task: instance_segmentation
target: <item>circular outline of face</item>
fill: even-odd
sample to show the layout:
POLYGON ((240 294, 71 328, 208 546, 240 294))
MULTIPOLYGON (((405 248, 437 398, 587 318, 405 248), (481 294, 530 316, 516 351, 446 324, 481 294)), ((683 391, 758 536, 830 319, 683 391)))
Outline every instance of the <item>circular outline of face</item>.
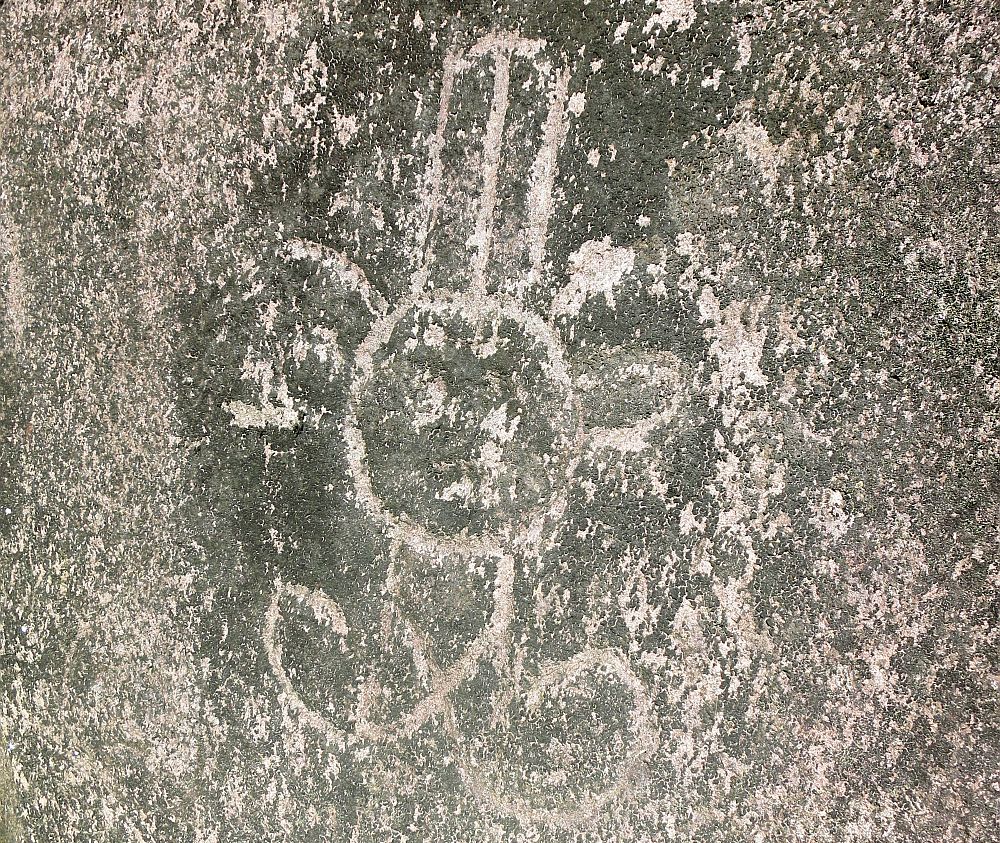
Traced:
MULTIPOLYGON (((568 486, 582 451, 584 434, 582 415, 559 336, 541 317, 524 310, 515 301, 493 295, 485 296, 447 291, 436 291, 428 295, 406 297, 392 312, 378 320, 357 349, 351 376, 348 405, 343 424, 348 468, 359 499, 370 513, 385 525, 393 536, 418 552, 477 553, 494 553, 511 542, 540 540, 546 525, 560 520, 568 504, 568 486), (559 453, 562 463, 562 480, 549 497, 522 515, 493 530, 475 534, 445 534, 423 526, 407 515, 390 511, 374 490, 369 469, 365 441, 358 422, 358 405, 367 387, 376 376, 374 355, 388 343, 394 330, 404 316, 413 311, 439 316, 482 321, 510 320, 516 322, 528 337, 543 348, 547 359, 540 367, 554 390, 563 394, 563 412, 549 421, 571 444, 559 453)), ((558 477, 558 466, 553 474, 558 477)))

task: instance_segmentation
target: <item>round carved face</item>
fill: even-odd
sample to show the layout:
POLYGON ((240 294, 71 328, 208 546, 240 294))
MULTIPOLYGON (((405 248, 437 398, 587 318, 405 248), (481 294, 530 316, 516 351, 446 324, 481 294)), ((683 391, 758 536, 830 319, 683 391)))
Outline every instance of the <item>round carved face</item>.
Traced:
POLYGON ((350 448, 350 465, 361 501, 406 535, 457 536, 488 537, 541 525, 551 515, 559 515, 561 497, 578 451, 580 419, 561 345, 554 332, 539 318, 510 303, 464 295, 447 294, 403 304, 375 325, 357 353, 346 432, 350 448))

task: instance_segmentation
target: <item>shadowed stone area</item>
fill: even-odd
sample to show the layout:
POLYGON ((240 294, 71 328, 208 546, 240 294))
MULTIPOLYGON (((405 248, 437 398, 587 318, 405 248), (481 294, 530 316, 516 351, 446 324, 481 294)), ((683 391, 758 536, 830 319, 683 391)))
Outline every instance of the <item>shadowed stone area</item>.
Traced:
POLYGON ((1000 216, 1000 9, 992 2, 708 2, 685 0, 369 3, 327 0, 0 1, 0 843, 159 841, 702 843, 996 842, 1000 776, 1000 216))

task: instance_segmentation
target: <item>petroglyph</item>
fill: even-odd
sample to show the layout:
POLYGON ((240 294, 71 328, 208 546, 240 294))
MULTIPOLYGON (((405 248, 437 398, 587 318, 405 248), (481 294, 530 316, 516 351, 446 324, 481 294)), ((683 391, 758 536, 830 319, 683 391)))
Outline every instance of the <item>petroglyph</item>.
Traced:
MULTIPOLYGON (((347 462, 359 506, 385 528, 395 547, 386 590, 398 613, 403 584, 415 564, 442 565, 447 560, 492 560, 496 568, 489 621, 446 666, 439 663, 423 618, 406 620, 414 661, 430 690, 393 725, 375 722, 369 709, 377 688, 362 691, 354 733, 372 741, 409 738, 433 718, 443 718, 448 734, 461 746, 462 736, 451 706, 451 696, 484 660, 504 664, 509 657, 515 571, 512 553, 538 553, 566 512, 570 484, 584 446, 640 452, 651 432, 673 420, 677 403, 657 399, 650 411, 626 427, 585 429, 577 389, 596 386, 585 379, 574 383, 563 342, 550 323, 518 303, 547 277, 545 251, 560 149, 568 132, 569 71, 537 60, 546 45, 499 32, 479 40, 465 52, 451 51, 445 57, 436 132, 431 140, 422 230, 423 261, 412 277, 410 294, 390 307, 377 298, 363 272, 345 255, 297 240, 289 245, 289 257, 311 259, 345 288, 359 292, 376 319, 353 355, 347 415, 341 424, 347 462), (498 244, 495 222, 504 153, 513 61, 532 60, 541 77, 553 80, 539 93, 548 110, 528 177, 520 238, 528 267, 525 276, 493 281, 491 256, 498 244), (492 92, 481 134, 481 152, 467 151, 468 161, 443 163, 455 100, 466 76, 486 64, 492 74, 492 92), (480 183, 474 208, 455 215, 444 186, 474 162, 480 183), (460 241, 469 271, 457 273, 466 289, 455 288, 456 277, 441 278, 441 265, 460 241), (460 225, 467 226, 467 238, 455 237, 460 225)), ((462 778, 487 808, 527 821, 569 827, 592 820, 621 792, 656 743, 647 690, 622 656, 612 650, 587 650, 565 661, 548 664, 527 689, 529 707, 538 706, 541 697, 599 668, 611 671, 632 695, 632 743, 623 748, 617 773, 598 791, 541 808, 525 798, 500 792, 466 764, 462 778)), ((615 286, 635 265, 634 253, 605 239, 586 243, 569 258, 569 281, 551 302, 551 317, 576 317, 595 294, 613 308, 615 286)), ((275 642, 283 596, 292 595, 313 609, 322 623, 346 634, 346 623, 326 596, 279 583, 265 622, 268 656, 284 696, 301 720, 343 747, 349 734, 302 700, 283 666, 281 646, 275 642)), ((621 374, 663 388, 679 389, 676 369, 635 364, 621 374)), ((252 416, 240 405, 228 404, 243 424, 291 424, 291 415, 263 418, 268 408, 252 416)), ((620 391, 620 379, 600 384, 606 396, 620 391)))
POLYGON ((281 603, 283 599, 295 600, 301 607, 306 608, 321 625, 343 640, 349 632, 346 620, 340 607, 324 593, 299 586, 278 581, 264 621, 263 638, 269 663, 286 702, 291 710, 306 724, 326 735, 331 742, 340 747, 345 743, 346 731, 334 725, 329 716, 315 711, 307 704, 296 689, 284 665, 282 645, 278 641, 279 627, 282 621, 281 603))
POLYGON ((285 253, 288 258, 295 260, 305 259, 315 263, 336 288, 359 293, 365 305, 372 314, 384 314, 388 307, 383 297, 377 290, 373 290, 364 272, 345 255, 316 243, 299 239, 290 239, 285 246, 285 253))
MULTIPOLYGON (((356 353, 351 389, 351 415, 343 422, 349 466, 361 502, 400 539, 412 546, 466 546, 473 551, 499 546, 507 526, 502 524, 484 531, 480 521, 492 526, 495 520, 487 515, 491 509, 513 507, 524 526, 508 538, 539 531, 544 521, 564 508, 564 487, 573 469, 581 433, 573 388, 559 340, 540 317, 524 312, 514 302, 471 295, 438 294, 411 305, 408 301, 376 325, 356 353), (462 407, 452 401, 449 411, 455 427, 468 427, 475 440, 456 449, 447 474, 447 456, 433 463, 428 472, 442 477, 433 497, 445 505, 458 498, 458 506, 469 512, 478 507, 487 517, 461 520, 457 532, 468 532, 470 539, 461 539, 428 525, 433 515, 420 515, 405 501, 414 495, 403 490, 403 509, 394 512, 375 491, 367 454, 366 437, 357 420, 366 396, 380 385, 376 407, 390 400, 406 400, 398 392, 407 392, 433 374, 437 377, 428 387, 462 377, 462 363, 434 353, 439 345, 450 354, 471 353, 470 365, 483 368, 485 375, 477 408, 462 407), (404 363, 397 386, 387 393, 375 357, 406 361, 407 348, 397 348, 397 337, 424 339, 423 365, 431 369, 415 372, 404 363), (519 431, 532 431, 530 426, 550 428, 545 440, 561 458, 558 466, 543 465, 521 452, 519 431), (536 375, 513 374, 505 357, 519 349, 542 356, 533 364, 536 375), (513 418, 498 431, 494 429, 498 412, 513 418), (476 463, 465 464, 460 454, 479 454, 476 463), (496 483, 514 483, 501 493, 496 483), (521 332, 521 349, 515 347, 516 332, 521 332)), ((378 434, 409 438, 403 427, 385 428, 385 420, 377 417, 368 427, 368 437, 378 434)), ((398 488, 398 469, 387 468, 398 488)), ((411 448, 425 447, 423 436, 411 448)), ((412 424, 421 433, 418 417, 412 424)))
POLYGON ((453 712, 447 711, 446 727, 466 761, 459 769, 464 782, 483 804, 501 813, 515 817, 522 822, 549 825, 559 828, 572 829, 590 824, 615 800, 621 797, 655 751, 659 738, 652 721, 651 703, 647 690, 625 658, 615 650, 583 650, 567 660, 543 665, 538 675, 516 692, 522 698, 523 712, 528 720, 537 719, 544 708, 565 712, 567 702, 559 696, 583 691, 596 681, 595 673, 612 679, 621 685, 629 699, 626 746, 618 748, 617 766, 603 786, 595 789, 581 788, 582 793, 564 796, 561 792, 567 770, 546 778, 545 798, 554 799, 552 804, 544 805, 545 797, 532 799, 512 791, 499 781, 510 772, 509 760, 493 770, 480 759, 473 758, 462 729, 453 712))

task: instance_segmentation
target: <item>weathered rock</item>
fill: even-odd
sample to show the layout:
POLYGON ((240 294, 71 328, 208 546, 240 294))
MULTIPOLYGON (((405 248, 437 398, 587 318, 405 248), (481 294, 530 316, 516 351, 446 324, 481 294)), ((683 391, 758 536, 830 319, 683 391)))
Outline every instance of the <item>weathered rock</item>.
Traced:
POLYGON ((0 5, 0 271, 4 287, 0 402, 0 841, 694 841, 997 841, 1000 548, 997 9, 990 4, 765 2, 359 3, 324 0, 82 0, 70 4, 12 0, 0 5))

